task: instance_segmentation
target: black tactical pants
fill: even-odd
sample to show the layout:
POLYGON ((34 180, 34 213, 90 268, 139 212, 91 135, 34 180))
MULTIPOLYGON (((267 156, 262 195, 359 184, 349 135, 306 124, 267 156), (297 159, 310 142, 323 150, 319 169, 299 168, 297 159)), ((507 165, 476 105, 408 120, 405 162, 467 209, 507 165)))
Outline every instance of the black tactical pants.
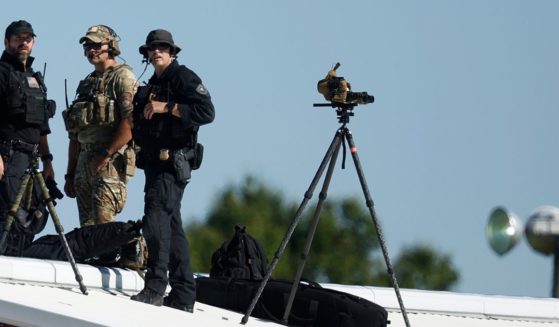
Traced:
MULTIPOLYGON (((31 158, 31 154, 21 151, 13 150, 8 157, 4 157, 4 175, 0 181, 0 231, 4 230, 5 220, 6 216, 15 199, 22 181, 23 176, 30 165, 31 158)), ((20 256, 24 248, 31 243, 34 237, 25 235, 19 231, 14 220, 14 222, 11 227, 7 242, 6 249, 0 249, 0 253, 4 252, 5 255, 20 256)))
POLYGON ((172 167, 164 167, 158 160, 146 164, 144 169, 146 182, 145 187, 145 204, 143 222, 143 233, 147 244, 148 252, 147 272, 145 278, 145 287, 163 295, 169 283, 172 289, 169 295, 176 303, 183 305, 193 305, 195 300, 195 284, 189 257, 189 246, 182 227, 182 222, 180 213, 181 201, 187 181, 183 182, 178 180, 172 167))

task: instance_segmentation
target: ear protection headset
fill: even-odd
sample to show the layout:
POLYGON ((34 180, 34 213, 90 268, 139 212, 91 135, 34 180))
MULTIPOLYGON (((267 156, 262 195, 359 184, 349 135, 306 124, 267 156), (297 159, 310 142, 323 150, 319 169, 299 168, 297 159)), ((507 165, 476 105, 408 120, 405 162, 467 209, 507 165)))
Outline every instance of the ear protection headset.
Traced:
POLYGON ((109 48, 108 50, 108 54, 112 57, 116 57, 117 56, 121 53, 118 41, 120 40, 120 38, 113 29, 108 26, 104 25, 98 25, 99 27, 103 27, 109 31, 110 37, 108 44, 109 48))

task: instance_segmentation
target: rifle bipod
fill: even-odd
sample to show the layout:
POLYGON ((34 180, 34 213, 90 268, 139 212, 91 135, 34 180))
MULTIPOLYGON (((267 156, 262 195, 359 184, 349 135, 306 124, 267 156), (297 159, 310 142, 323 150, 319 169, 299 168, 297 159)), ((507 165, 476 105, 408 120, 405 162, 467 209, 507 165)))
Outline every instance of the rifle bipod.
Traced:
POLYGON ((8 236, 17 213, 25 193, 30 194, 33 190, 33 186, 36 182, 40 189, 42 198, 45 203, 54 223, 55 229, 59 236, 67 258, 74 272, 76 281, 78 282, 80 290, 84 295, 88 294, 87 288, 83 283, 83 278, 80 273, 64 233, 64 231, 56 211, 53 200, 51 197, 42 174, 38 168, 38 152, 34 151, 29 166, 24 174, 14 201, 11 205, 5 217, 5 224, 0 236, 0 250, 3 252, 7 242, 8 236))

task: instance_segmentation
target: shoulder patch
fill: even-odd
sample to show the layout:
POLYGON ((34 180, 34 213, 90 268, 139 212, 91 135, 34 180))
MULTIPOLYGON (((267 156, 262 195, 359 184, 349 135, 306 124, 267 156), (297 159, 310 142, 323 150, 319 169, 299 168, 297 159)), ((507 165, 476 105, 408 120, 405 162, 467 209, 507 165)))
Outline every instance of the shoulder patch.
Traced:
POLYGON ((196 88, 196 92, 202 95, 207 95, 208 93, 208 92, 204 85, 203 84, 199 84, 196 88))

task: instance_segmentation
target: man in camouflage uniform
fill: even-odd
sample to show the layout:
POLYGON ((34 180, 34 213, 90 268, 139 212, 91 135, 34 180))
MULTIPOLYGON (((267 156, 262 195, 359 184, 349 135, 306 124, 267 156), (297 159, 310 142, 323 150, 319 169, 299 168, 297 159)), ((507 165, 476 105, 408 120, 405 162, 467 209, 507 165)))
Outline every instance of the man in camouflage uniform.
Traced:
POLYGON ((80 222, 81 226, 105 223, 115 220, 115 215, 122 211, 127 197, 126 184, 129 178, 134 175, 135 155, 131 139, 132 113, 133 109, 132 100, 137 88, 137 80, 130 67, 125 64, 118 64, 115 58, 120 52, 117 35, 109 26, 97 25, 89 28, 79 42, 83 44, 84 54, 95 70, 79 83, 75 100, 63 113, 65 124, 69 134, 68 163, 64 189, 66 194, 72 198, 77 198, 80 222))

